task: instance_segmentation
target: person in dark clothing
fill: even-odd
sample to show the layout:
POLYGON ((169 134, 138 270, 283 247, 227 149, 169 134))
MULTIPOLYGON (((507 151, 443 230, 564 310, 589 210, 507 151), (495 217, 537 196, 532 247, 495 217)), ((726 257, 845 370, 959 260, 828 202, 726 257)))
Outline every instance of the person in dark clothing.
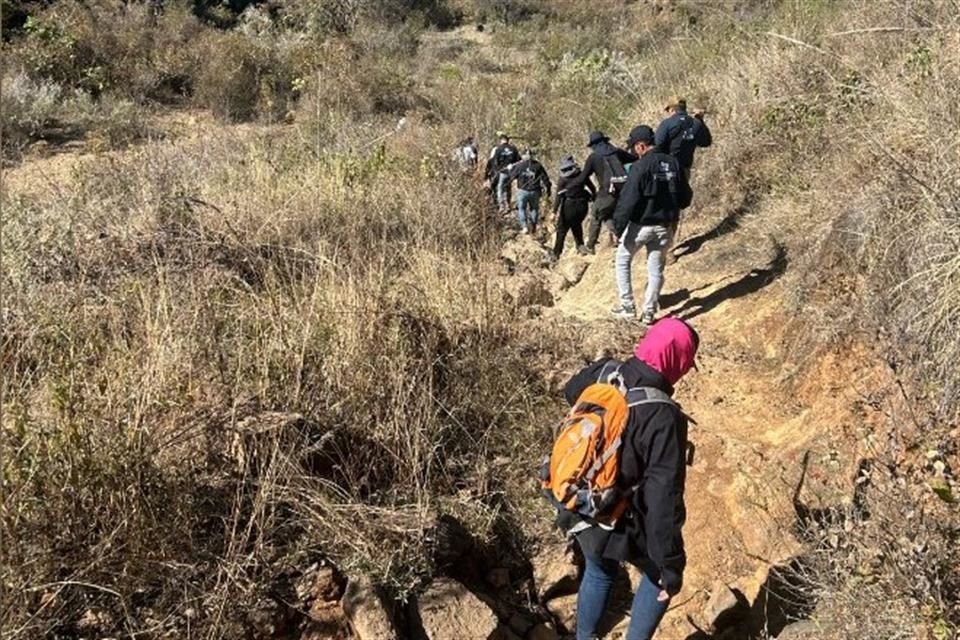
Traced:
MULTIPOLYGON (((684 498, 688 420, 677 404, 669 401, 631 405, 621 451, 618 484, 631 495, 628 509, 611 530, 590 523, 574 512, 560 510, 557 525, 573 535, 585 558, 585 568, 577 599, 576 638, 582 640, 595 638, 621 563, 628 562, 643 570, 643 578, 635 592, 626 640, 647 640, 651 638, 667 609, 670 599, 681 590, 686 562, 682 530, 686 517, 684 498)), ((602 359, 587 366, 568 381, 564 389, 566 401, 573 406, 584 389, 618 368, 625 388, 649 387, 672 396, 676 384, 693 366, 700 339, 695 330, 682 320, 666 318, 653 325, 635 347, 633 356, 622 362, 611 359, 602 359)))
POLYGON ((646 324, 651 324, 655 317, 664 280, 664 268, 667 250, 671 242, 680 210, 689 205, 692 194, 685 175, 674 157, 655 151, 653 130, 644 124, 632 129, 627 143, 640 158, 633 164, 613 216, 613 225, 619 241, 616 257, 616 277, 620 303, 611 311, 614 316, 626 319, 635 317, 636 311, 631 276, 632 258, 641 246, 646 248, 648 261, 648 281, 641 320, 646 324))
POLYGON ((494 157, 490 156, 485 163, 484 172, 484 183, 489 192, 492 201, 496 204, 498 185, 498 173, 495 167, 494 157))
POLYGON ((517 180, 517 218, 523 234, 534 233, 539 219, 539 201, 544 190, 548 197, 551 193, 552 185, 548 175, 541 163, 534 159, 532 150, 526 149, 521 157, 520 161, 512 166, 507 174, 509 181, 517 180))
POLYGON ((518 149, 511 143, 508 135, 503 132, 498 132, 499 143, 491 151, 488 166, 488 171, 491 182, 491 188, 495 188, 497 203, 501 211, 505 213, 509 209, 510 199, 509 187, 510 181, 509 173, 510 167, 521 160, 518 149))
POLYGON ((592 150, 585 162, 580 175, 570 186, 580 186, 596 177, 597 183, 596 196, 586 249, 593 254, 600 234, 601 227, 611 219, 616 204, 617 194, 615 189, 610 188, 611 169, 618 165, 623 168, 637 159, 633 154, 611 145, 608 138, 602 131, 592 131, 588 137, 588 147, 592 150))
POLYGON ((554 213, 557 217, 556 239, 553 251, 554 258, 558 259, 562 253, 568 231, 572 231, 576 244, 577 251, 581 256, 587 253, 583 241, 582 224, 587 215, 589 203, 595 196, 595 188, 591 182, 587 181, 577 186, 568 186, 574 183, 582 171, 571 155, 561 161, 559 168, 559 177, 557 185, 557 197, 554 207, 554 213))
POLYGON ((709 147, 712 143, 712 136, 709 128, 704 121, 702 112, 695 112, 692 116, 687 113, 686 99, 679 97, 672 97, 664 109, 671 114, 661 122, 656 131, 654 141, 658 151, 675 157, 689 180, 695 152, 698 147, 709 147))

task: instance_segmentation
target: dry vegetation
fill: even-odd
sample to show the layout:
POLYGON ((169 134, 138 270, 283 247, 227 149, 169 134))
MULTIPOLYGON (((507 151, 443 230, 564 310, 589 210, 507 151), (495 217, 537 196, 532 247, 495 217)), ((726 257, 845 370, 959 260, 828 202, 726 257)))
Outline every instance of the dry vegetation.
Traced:
POLYGON ((698 216, 756 216, 788 248, 797 362, 847 340, 873 339, 902 378, 913 413, 891 413, 889 439, 871 449, 879 470, 869 509, 812 529, 808 582, 837 637, 901 637, 905 626, 925 625, 936 638, 951 638, 960 623, 956 510, 919 485, 910 452, 955 456, 960 347, 960 13, 950 1, 738 2, 719 10, 709 3, 533 2, 357 2, 285 2, 235 15, 216 5, 77 3, 26 4, 27 22, 5 25, 2 125, 4 158, 14 163, 31 144, 83 138, 126 153, 89 157, 74 168, 69 189, 56 180, 3 193, 2 475, 0 624, 4 638, 80 637, 84 611, 103 611, 102 629, 158 637, 188 628, 216 637, 240 638, 258 623, 241 613, 267 598, 279 603, 297 568, 327 557, 349 574, 369 573, 403 597, 442 561, 437 525, 445 515, 463 523, 480 543, 519 544, 537 525, 524 516, 542 414, 556 410, 546 377, 551 365, 573 358, 559 331, 524 322, 514 302, 497 286, 499 232, 477 189, 446 164, 446 149, 464 133, 508 128, 550 160, 582 147, 586 130, 600 126, 620 137, 632 123, 659 118, 661 96, 681 90, 705 107, 724 143, 704 159, 697 183, 698 216), (225 121, 259 120, 263 127, 237 135, 224 123, 196 140, 157 140, 150 124, 157 110, 205 108, 225 121), (429 40, 426 33, 476 11, 499 24, 490 50, 429 40))

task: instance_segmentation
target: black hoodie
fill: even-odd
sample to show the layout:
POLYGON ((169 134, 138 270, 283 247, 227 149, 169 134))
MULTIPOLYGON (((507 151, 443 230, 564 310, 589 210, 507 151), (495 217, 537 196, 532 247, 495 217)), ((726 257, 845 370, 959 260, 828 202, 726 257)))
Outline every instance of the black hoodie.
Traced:
POLYGON ((568 190, 582 185, 596 175, 598 198, 599 192, 603 187, 602 181, 605 169, 604 158, 615 154, 623 165, 634 162, 638 159, 634 154, 614 146, 607 141, 602 141, 593 146, 590 154, 586 160, 580 175, 567 186, 568 190))
POLYGON ((516 180, 518 189, 530 192, 541 193, 544 189, 549 197, 552 187, 551 182, 545 168, 535 159, 531 158, 529 159, 520 161, 512 166, 508 175, 511 180, 516 180))
POLYGON ((613 215, 613 223, 616 235, 620 238, 631 222, 639 226, 670 226, 677 222, 681 209, 689 205, 692 194, 685 172, 681 171, 677 160, 671 156, 654 151, 651 151, 632 165, 613 215), (673 193, 670 184, 675 189, 673 193))
MULTIPOLYGON (((678 406, 662 403, 639 405, 630 409, 625 441, 621 452, 619 485, 626 487, 637 487, 626 514, 612 531, 593 526, 577 534, 577 539, 587 554, 641 565, 646 560, 656 566, 664 589, 672 595, 680 590, 686 562, 682 529, 686 516, 683 494, 685 478, 688 420, 678 406)), ((632 356, 621 364, 621 372, 627 387, 654 387, 672 395, 674 389, 661 374, 632 356)), ((597 381, 605 364, 618 364, 610 359, 603 359, 589 365, 571 378, 565 386, 565 399, 572 406, 585 388, 597 381)), ((560 526, 567 530, 579 521, 578 515, 562 510, 558 519, 560 526)))

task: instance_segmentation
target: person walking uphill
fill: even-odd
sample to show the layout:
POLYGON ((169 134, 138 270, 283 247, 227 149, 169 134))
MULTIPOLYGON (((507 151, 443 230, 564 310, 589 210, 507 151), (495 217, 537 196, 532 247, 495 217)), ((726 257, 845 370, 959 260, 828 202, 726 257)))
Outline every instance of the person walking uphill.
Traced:
POLYGON ((533 152, 527 148, 521 156, 521 161, 513 165, 508 174, 508 180, 517 180, 517 218, 523 234, 535 232, 539 217, 539 201, 544 190, 549 197, 552 187, 551 182, 544 167, 533 156, 533 152))
POLYGON ((653 323, 658 307, 660 294, 664 281, 664 268, 666 256, 680 211, 688 206, 693 198, 690 186, 676 159, 655 150, 653 129, 641 124, 631 131, 627 144, 640 158, 631 168, 630 174, 613 216, 613 223, 619 242, 615 259, 615 270, 619 299, 619 304, 611 311, 614 316, 626 319, 636 317, 636 307, 632 285, 631 269, 633 257, 640 247, 645 247, 647 252, 648 279, 641 320, 646 324, 653 323))
POLYGON ((578 186, 568 186, 576 181, 581 173, 581 169, 572 157, 568 156, 561 161, 559 168, 559 177, 557 185, 557 196, 554 207, 554 213, 557 217, 556 239, 553 251, 553 259, 558 259, 562 253, 568 231, 572 231, 576 244, 577 251, 581 256, 587 253, 583 239, 582 224, 587 215, 589 203, 595 196, 595 188, 589 180, 578 186))
POLYGON ((689 180, 695 152, 698 147, 709 147, 712 143, 712 134, 704 121, 702 112, 695 112, 692 116, 687 113, 686 99, 679 97, 671 97, 664 109, 671 114, 661 122, 656 131, 654 141, 658 151, 675 157, 689 180))
MULTIPOLYGON (((595 464, 617 459, 613 472, 615 503, 594 517, 582 516, 585 505, 580 498, 584 491, 579 484, 572 489, 577 501, 574 509, 560 506, 556 523, 578 543, 586 563, 578 594, 576 612, 576 639, 585 640, 595 639, 621 564, 626 561, 642 569, 643 576, 634 594, 626 640, 650 640, 659 625, 673 597, 681 590, 686 561, 682 531, 686 516, 684 497, 688 419, 672 398, 676 384, 693 366, 700 339, 692 327, 677 318, 666 318, 651 326, 627 360, 599 359, 574 375, 566 384, 565 395, 573 418, 598 409, 594 401, 606 392, 619 399, 620 433, 612 443, 604 439, 595 464)), ((601 416, 602 424, 614 420, 614 410, 601 416)), ((554 454, 563 446, 558 439, 554 454)), ((589 428, 587 438, 596 431, 589 428)), ((569 439, 569 431, 561 437, 569 439)))
POLYGON ((491 180, 491 188, 495 189, 496 199, 500 210, 503 214, 508 211, 510 202, 509 185, 510 179, 508 175, 510 167, 521 159, 517 148, 511 143, 508 135, 503 132, 498 132, 499 143, 491 151, 488 166, 489 179, 491 180))
POLYGON ((602 131, 592 131, 588 137, 588 146, 591 150, 579 177, 572 181, 568 188, 582 186, 596 175, 598 186, 596 190, 597 195, 594 203, 593 214, 586 246, 587 252, 594 253, 602 226, 610 220, 615 209, 618 197, 627 175, 626 166, 638 159, 632 154, 611 144, 608 137, 602 131))

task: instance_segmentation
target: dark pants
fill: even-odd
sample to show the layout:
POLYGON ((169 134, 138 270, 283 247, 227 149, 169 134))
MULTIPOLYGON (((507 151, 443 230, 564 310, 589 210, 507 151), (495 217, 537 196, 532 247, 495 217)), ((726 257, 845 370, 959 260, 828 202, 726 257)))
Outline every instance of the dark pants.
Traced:
POLYGON ((606 225, 611 228, 611 222, 616 205, 616 201, 612 203, 599 206, 595 203, 594 205, 587 245, 588 250, 594 250, 598 241, 602 225, 606 225))
POLYGON ((588 201, 584 199, 564 199, 561 205, 557 223, 555 246, 553 252, 558 258, 562 253, 567 233, 571 231, 578 248, 584 244, 582 224, 588 213, 588 201))

